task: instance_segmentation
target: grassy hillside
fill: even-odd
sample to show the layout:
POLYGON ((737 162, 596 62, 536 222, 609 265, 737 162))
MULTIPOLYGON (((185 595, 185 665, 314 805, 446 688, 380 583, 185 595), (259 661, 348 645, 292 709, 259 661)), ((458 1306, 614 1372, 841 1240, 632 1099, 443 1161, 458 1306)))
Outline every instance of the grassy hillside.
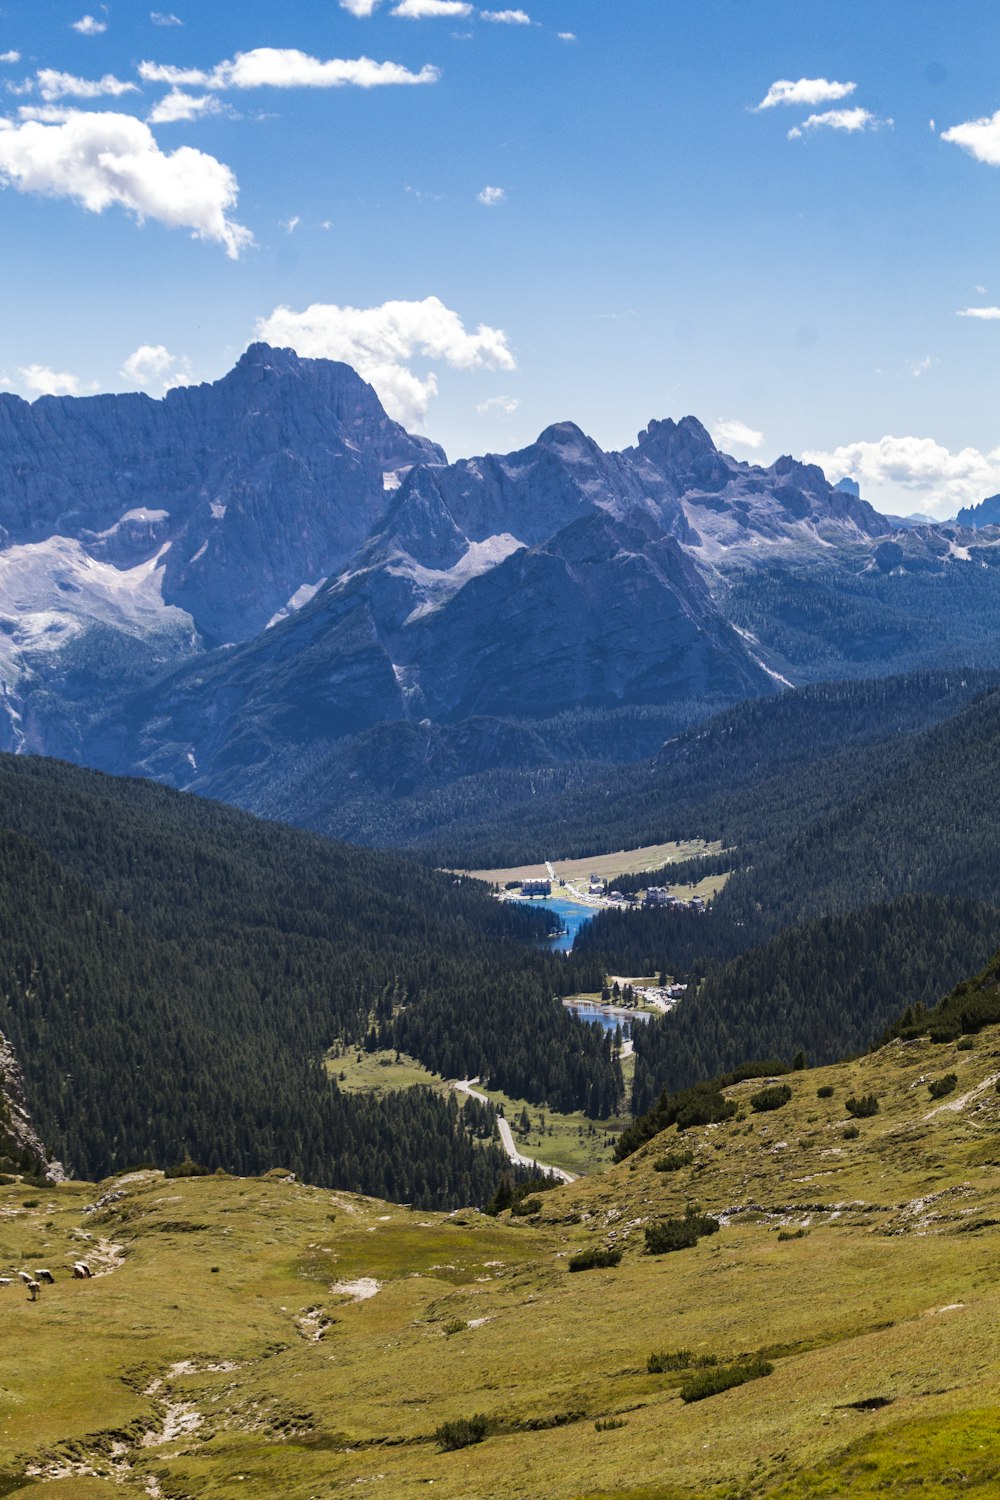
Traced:
POLYGON ((615 1169, 544 1195, 538 1214, 518 1220, 422 1213, 281 1180, 217 1176, 181 1181, 143 1172, 94 1187, 0 1188, 0 1273, 48 1265, 58 1278, 33 1305, 18 1286, 0 1288, 0 1495, 90 1500, 141 1494, 220 1500, 372 1493, 400 1500, 429 1492, 448 1500, 701 1500, 993 1496, 1000 1490, 1000 1028, 964 1042, 899 1041, 854 1062, 786 1076, 792 1097, 772 1112, 752 1109, 760 1079, 727 1090, 737 1112, 718 1126, 666 1132, 615 1169), (661 1255, 644 1254, 645 1230, 696 1203, 722 1225, 692 1248, 661 1255), (692 1381, 750 1361, 773 1372, 701 1400, 684 1400, 692 1381), (622 1250, 620 1265, 572 1274, 569 1257, 589 1248, 622 1250), (84 1254, 101 1275, 75 1283, 62 1268, 84 1254), (855 1120, 847 1099, 877 1098, 878 1113, 855 1120))

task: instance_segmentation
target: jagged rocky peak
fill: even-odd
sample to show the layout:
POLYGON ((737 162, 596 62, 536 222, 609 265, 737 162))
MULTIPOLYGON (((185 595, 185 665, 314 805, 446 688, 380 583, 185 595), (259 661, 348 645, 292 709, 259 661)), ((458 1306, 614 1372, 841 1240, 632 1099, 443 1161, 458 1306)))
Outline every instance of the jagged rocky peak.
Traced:
MULTIPOLYGON (((334 360, 300 357, 294 350, 252 342, 234 367, 217 385, 217 389, 236 395, 238 402, 248 390, 269 409, 282 405, 296 405, 304 399, 309 405, 320 404, 348 441, 358 445, 378 441, 383 461, 392 461, 395 438, 398 442, 400 464, 411 465, 415 462, 443 464, 447 461, 443 448, 429 439, 409 434, 387 415, 375 390, 348 364, 334 360)), ((246 413, 257 420, 262 412, 258 409, 246 413)))
POLYGON ((676 422, 672 419, 654 420, 639 434, 636 447, 628 452, 639 461, 650 463, 672 481, 680 493, 687 489, 718 490, 730 481, 737 464, 719 451, 704 425, 694 416, 688 415, 676 422))
MULTIPOLYGON (((1000 525, 1000 495, 993 495, 974 505, 962 508, 955 517, 955 522, 958 526, 970 528, 974 530, 987 526, 1000 525)), ((928 517, 920 517, 920 521, 926 521, 928 517)))

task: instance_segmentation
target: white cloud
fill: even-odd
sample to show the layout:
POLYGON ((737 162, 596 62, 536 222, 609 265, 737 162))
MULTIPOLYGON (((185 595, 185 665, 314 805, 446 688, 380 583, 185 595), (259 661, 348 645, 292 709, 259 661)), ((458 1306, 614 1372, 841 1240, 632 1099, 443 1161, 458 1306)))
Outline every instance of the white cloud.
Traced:
POLYGON ((1000 307, 994 306, 981 306, 979 307, 969 307, 958 310, 957 316, 986 321, 1000 320, 1000 307))
POLYGON ((182 20, 173 13, 166 13, 154 11, 150 13, 150 19, 153 24, 163 27, 171 27, 184 25, 182 20))
POLYGON ((575 34, 571 32, 558 32, 558 39, 568 43, 576 42, 577 38, 575 34))
POLYGON ((58 125, 29 120, 18 125, 0 118, 0 182, 21 192, 74 199, 90 212, 100 213, 115 203, 124 207, 141 222, 150 217, 170 227, 188 227, 195 238, 222 244, 232 259, 253 242, 251 232, 227 216, 238 200, 238 184, 230 168, 212 156, 186 146, 169 153, 162 152, 145 122, 115 112, 74 112, 58 125))
POLYGON ((488 206, 493 206, 504 201, 506 197, 506 192, 502 187, 487 185, 476 195, 478 203, 488 206))
POLYGON ((137 349, 124 361, 121 374, 143 388, 166 376, 176 362, 175 358, 165 346, 144 344, 137 349))
POLYGON ((284 221, 279 221, 279 227, 283 228, 290 236, 301 223, 301 216, 295 215, 284 221))
POLYGON ((345 9, 358 18, 370 17, 381 2, 381 0, 340 0, 341 8, 345 9))
POLYGON ((483 21, 505 24, 524 25, 532 25, 531 19, 522 9, 506 9, 498 11, 481 11, 480 16, 483 21))
POLYGON ((191 121, 212 114, 222 113, 225 107, 214 94, 192 95, 174 87, 154 107, 147 118, 150 124, 166 124, 191 121))
POLYGON ((855 82, 838 82, 821 78, 813 79, 801 78, 797 81, 778 80, 772 84, 764 98, 755 108, 757 112, 779 105, 810 106, 826 102, 832 102, 848 96, 856 90, 855 82))
POLYGON ((991 116, 959 124, 943 132, 940 139, 958 145, 979 161, 992 166, 1000 166, 1000 109, 991 116))
POLYGON ((719 420, 712 426, 712 436, 717 445, 727 451, 731 445, 757 450, 764 444, 764 434, 751 428, 739 419, 719 420))
POLYGON ((237 54, 234 59, 222 62, 210 71, 191 68, 182 68, 145 61, 139 64, 139 74, 146 82, 164 82, 174 87, 197 86, 217 91, 229 89, 355 86, 366 88, 380 86, 436 83, 440 75, 438 69, 429 65, 415 73, 394 62, 376 62, 366 57, 350 60, 339 59, 321 60, 295 49, 265 48, 237 54))
POLYGON ((15 64, 21 61, 21 55, 16 49, 0 53, 0 63, 5 64, 15 64))
POLYGON ((79 112, 73 107, 50 104, 48 105, 25 105, 18 108, 18 116, 21 121, 32 120, 50 124, 57 124, 66 122, 79 112))
POLYGON ((911 373, 914 378, 919 378, 932 368, 935 362, 929 354, 918 360, 914 361, 910 363, 910 369, 911 373))
POLYGON ((46 366, 39 364, 34 364, 27 367, 21 367, 18 372, 25 387, 32 395, 67 395, 76 396, 82 394, 84 388, 80 377, 68 372, 57 372, 46 366))
POLYGON ((414 19, 441 17, 468 17, 472 12, 473 6, 463 0, 399 0, 390 14, 396 17, 414 19))
POLYGON ((828 128, 853 133, 870 129, 877 129, 884 125, 891 127, 894 123, 892 119, 880 120, 867 110, 859 107, 849 109, 833 110, 811 115, 799 126, 793 127, 788 133, 788 139, 799 139, 807 132, 823 128, 828 128))
POLYGON ((51 69, 42 69, 36 74, 38 87, 43 99, 50 102, 67 97, 90 99, 101 97, 119 97, 125 94, 140 91, 135 83, 121 80, 109 73, 96 80, 84 79, 71 74, 51 69))
POLYGON ((494 413, 504 416, 510 416, 519 409, 521 403, 519 398, 507 396, 496 396, 477 404, 476 410, 479 415, 489 415, 494 413))
POLYGON ((107 23, 87 14, 77 21, 71 24, 72 28, 80 34, 90 36, 102 34, 107 31, 107 23))
POLYGON ((1000 448, 987 453, 970 447, 954 453, 931 438, 885 436, 877 441, 860 441, 841 446, 829 452, 804 452, 803 461, 820 465, 831 479, 847 474, 860 482, 863 495, 875 503, 899 504, 902 496, 918 496, 925 510, 940 517, 950 516, 963 505, 977 502, 987 495, 1000 491, 1000 448))
POLYGON ((299 313, 282 306, 257 323, 256 336, 274 345, 292 345, 303 357, 321 357, 347 362, 374 385, 388 411, 398 420, 411 424, 420 423, 437 391, 437 378, 432 371, 422 378, 410 368, 410 362, 419 358, 464 370, 487 367, 512 371, 516 365, 503 331, 482 324, 473 332, 466 329, 459 315, 432 296, 420 301, 390 301, 380 306, 363 309, 316 303, 299 313))

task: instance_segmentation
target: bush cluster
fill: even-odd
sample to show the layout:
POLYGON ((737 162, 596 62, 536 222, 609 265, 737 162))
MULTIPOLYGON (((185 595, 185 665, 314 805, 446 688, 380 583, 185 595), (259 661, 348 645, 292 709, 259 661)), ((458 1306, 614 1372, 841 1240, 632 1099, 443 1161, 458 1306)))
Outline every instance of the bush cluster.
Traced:
POLYGON ((435 1437, 444 1450, 453 1451, 481 1442, 489 1435, 491 1428, 490 1418, 483 1414, 477 1414, 470 1418, 461 1418, 442 1423, 436 1430, 435 1437))
POLYGON ((771 1362, 757 1358, 742 1363, 714 1368, 694 1376, 680 1387, 680 1398, 688 1403, 704 1399, 718 1393, 771 1374, 774 1367, 771 1362))
POLYGON ((766 1112, 778 1109, 787 1103, 792 1098, 792 1091, 790 1087, 782 1084, 769 1086, 751 1095, 749 1101, 752 1109, 757 1112, 766 1112))
POLYGON ((683 1219, 666 1219, 647 1226, 645 1230, 646 1254, 657 1255, 693 1247, 699 1239, 718 1232, 721 1227, 718 1220, 689 1207, 683 1219))
POLYGON ((591 1269, 615 1267, 620 1263, 622 1256, 621 1248, 609 1249, 602 1249, 595 1247, 579 1252, 569 1259, 568 1268, 570 1272, 578 1272, 591 1269))
POLYGON ((878 1113, 880 1107, 878 1099, 874 1094, 869 1094, 859 1098, 852 1096, 845 1101, 845 1106, 849 1114, 855 1118, 868 1118, 878 1113))
POLYGON ((656 1172, 674 1172, 692 1164, 694 1160, 694 1153, 690 1150, 685 1151, 669 1152, 654 1161, 653 1165, 656 1172))
POLYGON ((954 1091, 958 1081, 956 1073, 950 1073, 928 1083, 928 1090, 932 1098, 936 1099, 944 1097, 954 1091))

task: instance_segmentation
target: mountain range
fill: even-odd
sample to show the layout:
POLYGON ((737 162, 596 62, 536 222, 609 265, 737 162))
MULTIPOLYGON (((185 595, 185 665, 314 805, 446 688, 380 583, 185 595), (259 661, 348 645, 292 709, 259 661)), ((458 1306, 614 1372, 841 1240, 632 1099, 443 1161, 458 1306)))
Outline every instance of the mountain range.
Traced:
POLYGON ((880 515, 849 487, 832 486, 819 468, 784 457, 765 469, 723 455, 696 417, 650 422, 632 447, 608 454, 570 421, 550 426, 525 450, 449 463, 441 448, 390 421, 372 388, 347 366, 257 344, 216 384, 172 390, 160 401, 137 395, 0 400, 0 748, 49 754, 295 816, 291 783, 307 774, 324 826, 357 762, 385 764, 388 783, 442 782, 492 766, 537 767, 568 759, 628 760, 652 752, 666 734, 726 706, 820 678, 874 676, 923 665, 996 664, 998 529, 907 523, 880 515))

